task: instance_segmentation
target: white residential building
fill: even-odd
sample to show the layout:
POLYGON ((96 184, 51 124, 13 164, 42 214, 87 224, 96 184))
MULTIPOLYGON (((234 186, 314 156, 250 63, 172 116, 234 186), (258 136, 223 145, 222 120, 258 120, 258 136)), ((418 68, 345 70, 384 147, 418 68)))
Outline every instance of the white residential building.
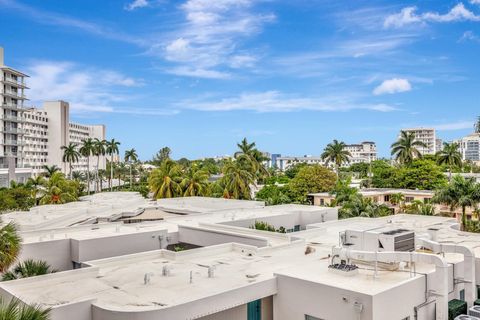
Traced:
POLYGON ((375 142, 365 141, 358 144, 354 144, 346 145, 346 150, 350 152, 351 156, 350 160, 350 164, 357 163, 369 163, 373 161, 377 160, 377 150, 375 142))
POLYGON ((320 157, 305 155, 306 156, 298 157, 292 157, 288 156, 282 157, 283 156, 277 157, 276 158, 276 166, 279 170, 284 171, 291 167, 292 166, 303 163, 305 164, 314 165, 314 164, 323 165, 325 164, 325 161, 320 157))
MULTIPOLYGON (((69 103, 62 101, 51 101, 45 102, 43 108, 27 107, 24 102, 27 98, 25 92, 27 88, 25 80, 27 75, 4 65, 3 48, 0 47, 0 68, 1 72, 0 109, 0 187, 8 186, 11 181, 23 182, 32 175, 41 173, 44 165, 56 165, 65 173, 69 171, 68 164, 62 162, 63 153, 61 147, 70 143, 80 144, 84 139, 89 138, 105 140, 105 125, 83 125, 70 122, 70 112, 69 103)), ((73 165, 73 170, 87 170, 87 160, 83 158, 73 165)), ((104 170, 106 163, 105 156, 98 159, 98 167, 104 170)), ((90 163, 90 171, 97 167, 97 158, 92 156, 90 163)))
POLYGON ((459 144, 460 151, 464 160, 475 162, 480 162, 480 133, 473 133, 460 139, 454 142, 459 144))
POLYGON ((423 142, 427 146, 426 148, 422 147, 416 147, 421 153, 423 155, 432 155, 436 153, 438 147, 438 143, 436 135, 436 130, 433 128, 425 128, 421 127, 419 128, 412 128, 402 129, 402 131, 409 132, 413 132, 415 135, 415 140, 423 142))
POLYGON ((475 318, 457 318, 458 314, 474 315, 480 267, 480 234, 459 231, 458 220, 441 216, 397 215, 375 218, 361 217, 337 220, 337 208, 297 205, 266 206, 259 202, 204 198, 163 199, 156 201, 144 200, 139 194, 114 192, 87 196, 81 201, 64 205, 35 207, 29 212, 17 212, 4 215, 3 224, 13 221, 19 225, 23 243, 19 261, 28 259, 43 260, 60 272, 43 276, 0 282, 0 296, 6 299, 15 297, 26 303, 51 308, 50 320, 152 320, 157 319, 180 320, 190 319, 207 320, 386 320, 438 320, 475 318), (262 221, 277 229, 285 230, 287 234, 250 229, 256 221, 262 221), (146 216, 159 218, 155 221, 122 224, 122 219, 146 216))

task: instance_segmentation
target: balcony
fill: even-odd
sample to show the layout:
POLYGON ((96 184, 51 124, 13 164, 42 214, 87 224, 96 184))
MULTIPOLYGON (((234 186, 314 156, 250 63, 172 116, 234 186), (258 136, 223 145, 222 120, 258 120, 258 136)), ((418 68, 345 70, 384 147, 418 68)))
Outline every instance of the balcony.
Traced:
POLYGON ((16 99, 25 100, 27 99, 25 95, 20 91, 6 90, 4 90, 3 95, 9 96, 16 99))
POLYGON ((26 83, 20 79, 15 79, 10 77, 6 77, 0 81, 6 84, 15 86, 23 88, 27 88, 26 83))
POLYGON ((24 120, 23 118, 18 116, 8 115, 3 114, 1 115, 0 116, 0 120, 6 121, 17 122, 23 122, 24 120))
POLYGON ((22 111, 25 109, 20 105, 12 103, 3 103, 1 106, 2 108, 7 109, 18 111, 22 111))
POLYGON ((20 128, 10 128, 6 127, 8 128, 3 128, 0 130, 4 133, 11 134, 19 134, 23 135, 24 134, 24 130, 20 128))
MULTIPOLYGON (((26 144, 22 141, 18 140, 10 140, 6 139, 8 140, 4 140, 3 144, 5 145, 14 146, 22 146, 26 144)), ((0 144, 2 144, 1 141, 0 144)))

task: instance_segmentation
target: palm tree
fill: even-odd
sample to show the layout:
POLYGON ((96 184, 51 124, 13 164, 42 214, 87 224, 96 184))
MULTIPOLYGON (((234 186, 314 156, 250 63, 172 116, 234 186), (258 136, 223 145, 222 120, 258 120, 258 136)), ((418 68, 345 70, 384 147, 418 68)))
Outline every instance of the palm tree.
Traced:
POLYGON ((226 198, 243 199, 247 200, 251 199, 251 185, 255 183, 255 175, 249 170, 242 166, 240 162, 236 161, 229 161, 224 165, 223 170, 223 175, 222 180, 224 184, 224 192, 223 196, 226 198))
POLYGON ((414 132, 408 132, 401 130, 399 139, 391 145, 391 155, 395 157, 396 160, 403 164, 408 164, 412 162, 416 158, 421 158, 422 156, 421 152, 416 147, 421 147, 426 148, 427 146, 424 142, 416 140, 414 132))
POLYGON ((43 165, 42 167, 45 171, 44 176, 48 178, 52 176, 55 172, 61 171, 61 169, 55 165, 50 166, 46 165, 43 165))
POLYGON ((475 133, 480 133, 480 115, 477 119, 477 120, 474 126, 475 133))
POLYGON ((456 143, 449 143, 445 142, 441 151, 437 152, 437 161, 439 165, 447 165, 449 169, 449 180, 451 180, 452 172, 452 168, 455 166, 462 167, 462 156, 459 150, 459 145, 456 143))
POLYGON ((0 228, 0 273, 6 272, 11 265, 15 262, 20 252, 21 248, 21 238, 18 234, 16 225, 14 223, 10 223, 0 228))
POLYGON ((80 154, 87 159, 87 170, 86 174, 87 180, 87 194, 90 194, 90 158, 94 153, 95 143, 93 139, 89 138, 82 141, 82 144, 79 150, 80 154))
POLYGON ((403 193, 395 193, 390 195, 390 200, 389 202, 393 205, 401 205, 402 203, 405 199, 405 197, 403 193))
POLYGON ((321 156, 322 160, 326 161, 327 166, 331 162, 335 164, 337 176, 339 175, 339 169, 342 165, 342 164, 350 162, 350 159, 352 156, 349 151, 344 148, 346 148, 346 144, 335 139, 333 142, 328 144, 324 150, 321 156))
POLYGON ((168 159, 163 161, 159 168, 153 170, 149 176, 148 181, 150 189, 153 193, 153 199, 166 198, 170 198, 175 197, 181 195, 181 185, 180 187, 181 179, 181 167, 172 160, 168 159))
POLYGON ((64 152, 62 160, 63 162, 67 162, 69 163, 69 167, 70 179, 72 179, 72 163, 77 162, 78 162, 80 155, 80 154, 77 149, 77 145, 71 142, 70 142, 68 146, 62 146, 61 148, 64 152))
POLYGON ((190 167, 187 171, 185 176, 182 181, 180 185, 184 191, 182 196, 205 196, 208 192, 209 184, 208 179, 210 175, 206 170, 199 169, 195 167, 190 167))
POLYGON ((114 140, 116 139, 110 139, 112 140, 106 142, 106 154, 110 155, 110 164, 111 162, 110 171, 110 191, 113 191, 113 156, 119 154, 119 148, 120 142, 116 141, 114 140))
POLYGON ((26 278, 41 275, 43 275, 56 272, 56 270, 52 270, 49 264, 45 261, 39 260, 41 261, 37 261, 30 259, 18 264, 14 267, 12 271, 9 271, 3 274, 2 281, 6 281, 18 279, 22 278, 26 278))
POLYGON ((106 141, 104 140, 100 140, 97 138, 94 139, 94 143, 93 154, 97 157, 96 174, 96 192, 101 191, 100 189, 102 188, 100 183, 99 182, 100 177, 99 176, 99 169, 100 157, 105 155, 105 151, 106 141))
POLYGON ((359 195, 348 202, 343 203, 343 207, 339 209, 339 215, 342 219, 346 218, 357 217, 368 217, 373 218, 391 215, 392 211, 387 206, 383 204, 379 204, 375 202, 371 199, 359 195))
POLYGON ((49 308, 45 309, 38 305, 30 305, 22 303, 21 301, 15 298, 8 301, 8 304, 3 297, 0 297, 0 319, 7 320, 47 320, 51 317, 49 317, 51 309, 49 308))
POLYGON ((237 147, 239 148, 239 151, 235 152, 234 157, 237 158, 241 155, 249 155, 255 150, 256 142, 248 143, 247 138, 245 138, 239 143, 237 143, 237 147))
POLYGON ((133 177, 132 174, 132 170, 133 162, 135 162, 138 160, 138 156, 135 149, 133 148, 125 151, 125 155, 124 158, 126 162, 129 162, 130 180, 130 189, 132 186, 133 177))
POLYGON ((65 179, 64 175, 60 172, 55 172, 50 179, 47 181, 45 193, 40 200, 40 204, 61 204, 77 200, 77 189, 74 181, 69 181, 65 179))
POLYGON ((38 205, 38 193, 43 191, 45 186, 46 182, 45 178, 40 175, 39 176, 28 178, 26 185, 30 190, 31 188, 32 196, 32 197, 35 203, 35 205, 38 205))
POLYGON ((466 207, 474 208, 480 201, 480 185, 475 183, 474 179, 467 179, 458 175, 453 177, 453 178, 447 186, 437 191, 433 199, 434 202, 449 205, 452 212, 458 207, 462 207, 462 229, 465 228, 467 218, 466 217, 466 207))
POLYGON ((239 151, 235 152, 234 157, 238 161, 247 169, 253 173, 257 179, 262 179, 269 176, 269 172, 264 165, 265 161, 270 160, 264 154, 255 147, 256 143, 255 142, 249 143, 245 137, 240 143, 237 143, 237 147, 239 148, 239 151))

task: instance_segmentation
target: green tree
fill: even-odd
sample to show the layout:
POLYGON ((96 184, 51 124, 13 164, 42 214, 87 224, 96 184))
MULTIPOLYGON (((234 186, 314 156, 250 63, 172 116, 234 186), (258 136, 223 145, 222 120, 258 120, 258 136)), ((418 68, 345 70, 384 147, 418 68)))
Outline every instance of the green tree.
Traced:
POLYGON ((480 133, 480 115, 477 119, 477 120, 474 126, 475 133, 480 133))
POLYGON ((92 138, 88 138, 84 140, 83 139, 81 147, 79 149, 80 154, 87 159, 87 170, 86 174, 87 182, 87 193, 90 194, 90 157, 94 155, 95 147, 95 142, 92 138))
POLYGON ((63 150, 63 154, 62 161, 66 163, 69 163, 69 169, 70 179, 72 179, 72 163, 77 162, 78 162, 80 155, 80 154, 77 149, 77 145, 71 142, 66 146, 62 146, 61 149, 63 150))
POLYGON ((224 186, 223 197, 228 198, 250 200, 251 198, 251 187, 255 182, 255 175, 249 168, 245 168, 240 161, 229 161, 224 165, 223 169, 223 173, 222 182, 224 186))
POLYGON ((26 185, 31 191, 32 197, 35 204, 36 206, 38 203, 39 198, 39 194, 40 194, 44 191, 46 183, 46 179, 40 175, 37 176, 28 178, 26 185))
POLYGON ((14 298, 6 302, 3 297, 0 297, 0 319, 5 320, 48 320, 50 313, 50 308, 45 309, 37 305, 30 305, 22 303, 20 300, 14 298))
POLYGON ((404 194, 402 193, 395 193, 390 195, 390 200, 389 202, 393 205, 400 205, 404 202, 405 198, 404 194))
POLYGON ((474 208, 480 201, 480 186, 472 179, 467 179, 458 175, 453 177, 449 184, 443 188, 437 191, 433 199, 434 202, 444 204, 450 206, 451 212, 460 207, 462 208, 462 229, 465 228, 467 219, 466 214, 466 207, 474 208))
POLYGON ((366 198, 359 194, 354 198, 347 202, 344 202, 342 206, 339 210, 339 218, 343 219, 347 218, 358 217, 366 217, 373 218, 387 216, 392 214, 392 212, 388 206, 374 202, 371 198, 366 198))
POLYGON ((99 165, 100 167, 100 157, 105 155, 106 151, 106 142, 107 141, 96 138, 94 140, 94 146, 93 151, 94 157, 95 155, 97 159, 96 170, 96 184, 95 182, 96 188, 96 192, 101 191, 102 185, 99 165))
POLYGON ((78 200, 78 182, 71 180, 66 180, 64 176, 61 172, 56 172, 48 179, 43 197, 39 200, 41 205, 48 204, 61 204, 78 200))
POLYGON ((255 142, 249 143, 245 137, 240 143, 237 143, 237 147, 239 148, 239 151, 235 152, 234 156, 237 161, 241 163, 241 164, 245 169, 250 171, 254 175, 256 179, 263 179, 269 176, 269 173, 267 169, 264 165, 265 160, 266 162, 270 158, 265 157, 262 152, 257 149, 255 142))
POLYGON ((371 166, 372 170, 372 177, 371 183, 373 187, 378 188, 391 188, 396 186, 396 181, 395 181, 397 174, 397 169, 385 160, 377 160, 372 162, 371 166))
POLYGON ((132 171, 133 163, 137 161, 138 160, 138 156, 135 149, 133 148, 129 150, 124 151, 126 152, 125 153, 124 157, 125 161, 129 163, 130 179, 130 187, 132 187, 133 183, 133 178, 132 171))
POLYGON ((336 171, 338 177, 340 167, 345 163, 349 163, 351 156, 350 152, 346 148, 346 144, 335 139, 333 142, 328 144, 322 153, 321 158, 326 161, 327 165, 330 163, 334 163, 336 171))
POLYGON ((311 193, 326 192, 330 192, 335 186, 337 178, 336 174, 329 169, 319 165, 304 166, 291 181, 289 184, 290 196, 294 202, 305 203, 307 194, 311 193))
POLYGON ((265 201, 267 205, 275 205, 291 203, 292 201, 289 196, 288 187, 282 187, 275 185, 265 185, 262 189, 258 191, 256 195, 256 199, 259 200, 265 201))
POLYGON ((21 248, 22 240, 20 236, 17 231, 17 226, 12 222, 0 228, 0 273, 5 273, 8 269, 16 260, 20 252, 21 248))
POLYGON ((428 146, 421 141, 415 139, 415 133, 401 130, 399 139, 391 145, 391 152, 392 156, 394 156, 396 160, 402 164, 408 164, 412 162, 416 158, 421 158, 422 156, 421 152, 417 148, 422 147, 426 148, 428 146))
POLYGON ((208 195, 209 189, 209 174, 207 170, 199 169, 195 166, 194 166, 187 169, 183 178, 180 185, 183 191, 183 196, 204 196, 208 195))
POLYGON ((308 166, 308 164, 304 163, 299 163, 289 166, 285 171, 285 176, 286 176, 291 179, 293 179, 298 173, 302 168, 308 166))
POLYGON ((168 147, 164 147, 160 149, 154 157, 152 161, 152 164, 156 165, 157 167, 161 166, 162 163, 167 160, 170 160, 171 153, 171 149, 168 147))
POLYGON ((359 196, 358 189, 350 186, 351 182, 350 178, 346 179, 341 179, 337 180, 335 187, 331 194, 335 195, 335 200, 334 204, 338 206, 340 206, 346 203, 353 201, 355 201, 358 197, 359 196))
POLYGON ((434 161, 420 159, 416 159, 407 166, 397 169, 395 180, 395 184, 393 187, 410 189, 433 190, 444 187, 448 183, 447 178, 440 167, 434 161))
POLYGON ((48 178, 52 176, 55 172, 61 171, 61 169, 55 165, 50 166, 46 165, 43 165, 42 167, 44 171, 45 171, 44 176, 48 178))
POLYGON ((460 167, 462 166, 462 156, 459 150, 459 145, 456 143, 449 143, 445 142, 441 151, 437 152, 437 161, 439 165, 446 165, 449 170, 449 180, 451 179, 452 171, 453 167, 457 166, 460 167))
POLYGON ((153 199, 166 198, 171 198, 179 196, 183 193, 180 185, 181 181, 181 167, 172 160, 166 159, 168 160, 163 161, 159 168, 153 170, 149 176, 148 181, 151 192, 153 192, 153 199))
POLYGON ((113 159, 114 155, 118 155, 119 153, 119 148, 120 142, 116 141, 115 139, 111 139, 111 140, 106 142, 106 146, 105 151, 107 155, 110 155, 110 164, 111 162, 110 171, 110 181, 109 179, 110 185, 110 191, 113 191, 113 165, 114 161, 113 159))
POLYGON ((26 278, 41 275, 43 275, 55 272, 46 261, 41 260, 39 261, 29 259, 19 263, 10 271, 4 273, 2 277, 2 281, 6 281, 18 279, 22 278, 26 278))

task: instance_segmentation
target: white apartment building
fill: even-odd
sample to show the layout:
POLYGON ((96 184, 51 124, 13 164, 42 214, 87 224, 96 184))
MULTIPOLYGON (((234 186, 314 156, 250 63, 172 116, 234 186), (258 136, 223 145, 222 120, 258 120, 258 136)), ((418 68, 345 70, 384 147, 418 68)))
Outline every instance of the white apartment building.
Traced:
POLYGON ((377 150, 375 142, 365 141, 358 144, 352 144, 346 145, 346 150, 351 153, 350 164, 357 163, 369 163, 373 161, 377 160, 377 150))
POLYGON ((325 165, 325 161, 320 157, 305 155, 306 156, 296 157, 287 156, 281 157, 283 156, 276 157, 276 166, 279 170, 284 171, 291 167, 292 166, 303 163, 306 164, 313 165, 317 164, 318 165, 325 165))
POLYGON ((415 135, 415 140, 420 141, 427 145, 427 148, 421 147, 416 147, 422 155, 432 155, 437 152, 438 144, 441 146, 441 140, 437 141, 436 134, 436 130, 433 128, 425 128, 422 127, 418 128, 411 128, 403 129, 401 130, 409 133, 413 132, 415 135))
MULTIPOLYGON (((62 169, 66 174, 69 170, 68 163, 62 162, 63 154, 61 147, 67 145, 72 142, 80 146, 83 140, 90 138, 94 139, 105 140, 105 125, 85 125, 70 122, 70 108, 68 103, 64 101, 46 101, 42 109, 34 108, 27 109, 23 112, 24 122, 25 165, 33 168, 33 174, 37 174, 43 172, 42 166, 47 165, 55 165, 62 169)), ((87 158, 80 157, 79 162, 72 164, 72 170, 77 171, 87 171, 87 158)), ((97 157, 90 157, 90 166, 89 170, 94 170, 97 165, 97 157)), ((101 156, 99 160, 99 169, 105 169, 106 163, 105 157, 101 156)))
POLYGON ((20 226, 23 245, 19 261, 27 259, 43 260, 60 272, 37 277, 0 282, 0 295, 5 299, 15 297, 26 303, 52 308, 50 320, 152 320, 157 319, 180 320, 190 319, 209 320, 418 320, 477 319, 473 318, 457 318, 458 314, 474 315, 480 267, 480 235, 461 231, 457 220, 442 216, 396 215, 378 218, 354 218, 337 220, 337 208, 297 205, 266 206, 259 202, 204 198, 165 199, 150 201, 134 193, 109 193, 87 196, 81 201, 53 207, 49 206, 33 208, 28 212, 4 214, 3 223, 13 221, 20 226), (145 215, 148 211, 163 217, 153 221, 123 224, 121 218, 145 215), (250 229, 256 221, 265 222, 277 229, 283 227, 287 234, 250 229), (449 308, 452 300, 462 308, 449 308), (175 246, 183 246, 183 251, 174 250, 175 246))
POLYGON ((458 143, 460 151, 462 155, 463 160, 475 162, 477 163, 480 162, 480 133, 473 133, 460 139, 454 142, 458 143))
MULTIPOLYGON (((84 125, 70 122, 70 108, 68 103, 63 101, 51 101, 45 102, 43 108, 27 107, 24 102, 27 98, 25 92, 28 88, 25 81, 28 75, 4 65, 4 49, 0 47, 1 90, 0 91, 0 187, 8 186, 11 181, 23 182, 31 176, 41 173, 44 165, 56 165, 65 173, 69 172, 68 164, 62 162, 63 152, 60 147, 67 145, 71 142, 79 144, 86 138, 105 140, 105 125, 84 125)), ((74 164, 73 170, 87 170, 87 161, 84 157, 79 162, 74 164)), ((106 165, 105 156, 98 158, 98 167, 103 170, 106 165)), ((97 168, 97 158, 92 156, 90 163, 90 170, 97 168)))
POLYGON ((0 187, 8 186, 11 180, 15 180, 21 182, 25 181, 31 174, 31 169, 25 167, 23 160, 24 156, 23 129, 23 121, 24 101, 26 100, 25 91, 27 88, 25 80, 28 76, 21 72, 5 65, 4 60, 4 50, 0 46, 0 187))

